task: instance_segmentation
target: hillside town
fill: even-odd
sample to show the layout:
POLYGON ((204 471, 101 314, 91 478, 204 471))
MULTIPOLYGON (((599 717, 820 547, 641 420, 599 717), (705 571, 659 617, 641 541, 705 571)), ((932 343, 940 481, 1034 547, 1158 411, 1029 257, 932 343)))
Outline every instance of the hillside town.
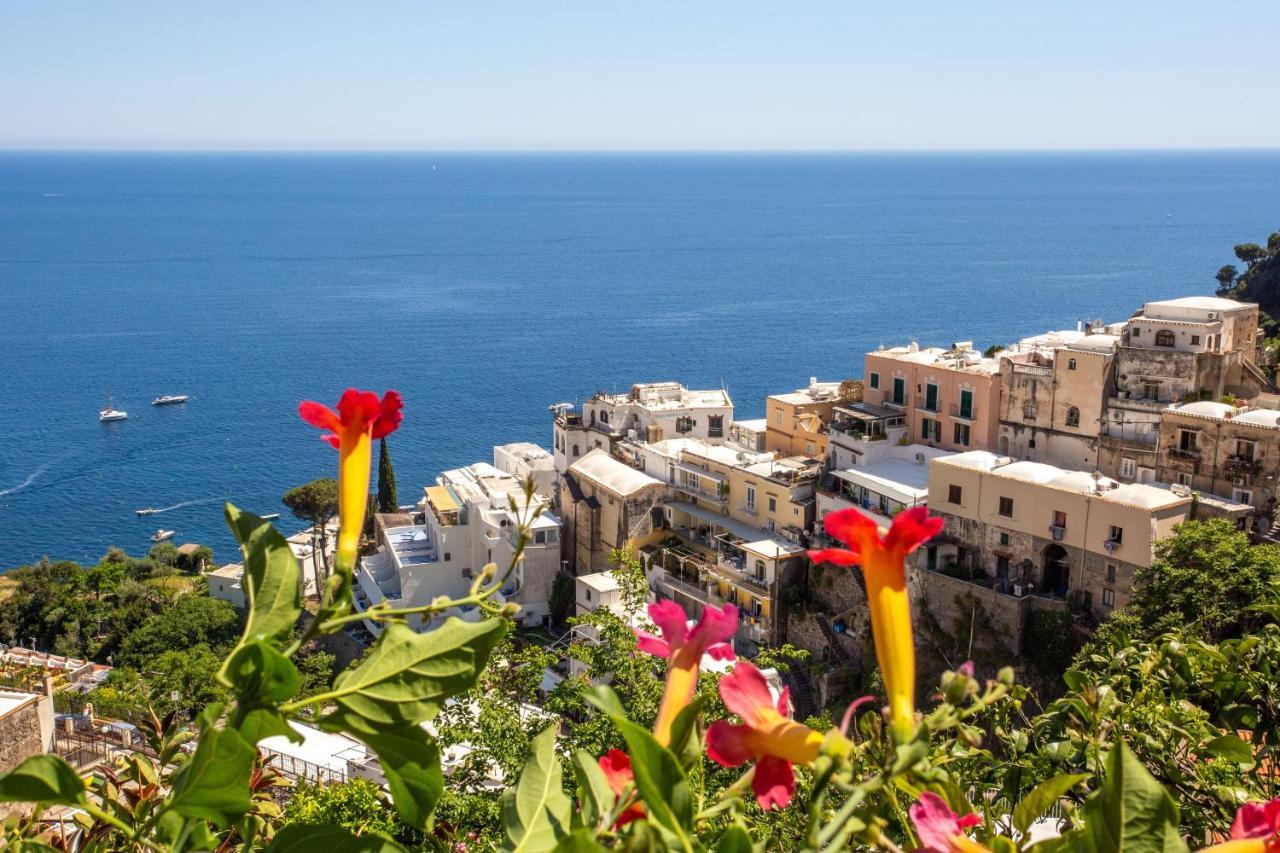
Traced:
MULTIPOLYGON (((856 507, 886 529, 905 508, 925 507, 944 524, 910 559, 908 577, 922 665, 945 670, 942 638, 966 637, 963 655, 1022 660, 1043 640, 1046 617, 1078 646, 1131 598, 1139 574, 1153 563, 1158 543, 1190 519, 1224 519, 1259 542, 1277 542, 1275 479, 1280 467, 1280 400, 1264 367, 1258 306, 1219 298, 1187 297, 1147 303, 1125 322, 1084 322, 981 352, 970 340, 939 347, 910 342, 866 353, 860 379, 818 380, 766 397, 763 418, 735 419, 735 403, 724 389, 690 389, 676 380, 636 384, 624 393, 597 393, 581 403, 549 403, 549 449, 527 442, 496 446, 492 458, 443 472, 410 503, 375 515, 354 575, 353 602, 358 614, 375 607, 408 609, 466 596, 486 564, 515 566, 494 600, 515 605, 524 638, 551 654, 538 695, 587 670, 567 649, 602 639, 586 619, 562 634, 566 614, 555 612, 556 585, 572 585, 570 617, 606 610, 639 629, 646 615, 627 602, 615 571, 619 553, 630 554, 643 574, 648 602, 674 601, 693 623, 707 607, 734 605, 740 614, 731 647, 740 659, 780 649, 807 655, 811 665, 763 669, 775 701, 785 694, 791 712, 801 718, 829 708, 872 664, 868 598, 860 573, 811 561, 809 550, 834 545, 821 524, 830 512, 856 507)), ((30 755, 53 751, 81 767, 133 752, 154 754, 138 726, 88 702, 111 673, 111 666, 17 647, 0 649, 5 691, 0 693, 1 772, 30 755)), ((260 752, 284 777, 304 783, 389 782, 377 755, 357 739, 294 719, 289 734, 262 739, 260 752)), ((337 532, 336 522, 320 539, 314 527, 287 538, 301 567, 304 597, 320 591, 337 532)), ((386 621, 365 617, 329 639, 343 665, 360 656, 386 629, 386 621)), ((244 563, 231 563, 206 573, 208 595, 245 609, 244 563)), ((417 631, 437 628, 449 617, 484 618, 474 607, 407 620, 417 631)), ((469 765, 472 746, 462 741, 442 754, 446 774, 469 765)), ((526 723, 555 719, 538 701, 521 702, 518 717, 526 723)), ((499 767, 485 763, 482 786, 496 792, 509 781, 499 767)), ((707 656, 704 670, 725 673, 724 664, 707 656)))
MULTIPOLYGON (((845 669, 859 669, 868 631, 866 601, 855 573, 836 573, 810 563, 806 549, 828 544, 820 522, 832 510, 856 506, 885 526, 905 507, 924 506, 945 520, 944 530, 917 553, 911 581, 927 619, 947 626, 979 606, 987 619, 981 642, 998 642, 1003 652, 1022 655, 1028 622, 1039 613, 1059 613, 1083 636, 1128 602, 1137 572, 1151 565, 1157 543, 1187 519, 1224 518, 1259 540, 1275 541, 1275 477, 1280 463, 1280 398, 1261 366, 1258 306, 1220 298, 1195 296, 1146 303, 1125 322, 1083 322, 982 352, 967 340, 940 347, 909 342, 866 353, 861 380, 819 381, 767 396, 764 418, 736 420, 734 402, 724 389, 696 390, 674 381, 635 384, 625 393, 597 393, 581 404, 551 403, 550 450, 526 442, 495 447, 492 459, 442 473, 412 506, 376 516, 376 548, 364 556, 356 576, 355 604, 414 607, 441 595, 462 596, 484 564, 509 560, 521 518, 530 515, 521 484, 531 479, 539 513, 528 546, 504 593, 526 626, 549 626, 551 593, 557 574, 574 578, 580 610, 599 606, 615 550, 629 550, 641 561, 652 600, 673 599, 694 619, 705 605, 735 604, 743 614, 733 646, 742 657, 789 643, 829 663, 813 684, 803 671, 792 675, 793 693, 819 708, 833 695, 845 669)), ((236 564, 215 571, 211 593, 243 606, 236 564)), ((351 632, 357 643, 376 637, 382 626, 370 619, 351 632)))

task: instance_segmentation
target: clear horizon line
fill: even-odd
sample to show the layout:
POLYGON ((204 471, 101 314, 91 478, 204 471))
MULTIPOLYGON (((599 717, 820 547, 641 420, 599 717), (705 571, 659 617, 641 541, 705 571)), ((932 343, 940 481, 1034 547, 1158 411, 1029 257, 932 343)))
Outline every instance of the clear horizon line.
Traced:
POLYGON ((1096 154, 1119 153, 1280 152, 1280 145, 1200 146, 1177 146, 1157 147, 1141 146, 1053 147, 861 148, 583 148, 407 147, 190 147, 19 146, 0 143, 0 154, 308 154, 315 155, 338 154, 364 154, 447 155, 470 154, 547 155, 778 155, 989 154, 1096 154))

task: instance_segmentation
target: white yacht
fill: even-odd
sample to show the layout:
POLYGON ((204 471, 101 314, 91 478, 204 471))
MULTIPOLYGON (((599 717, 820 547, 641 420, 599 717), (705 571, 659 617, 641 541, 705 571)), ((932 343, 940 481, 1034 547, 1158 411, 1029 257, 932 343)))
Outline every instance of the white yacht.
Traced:
POLYGON ((184 403, 188 401, 189 395, 164 395, 156 398, 152 402, 152 406, 160 406, 178 404, 184 403))
POLYGON ((126 411, 114 409, 113 398, 109 391, 107 406, 100 410, 99 417, 100 422, 116 421, 125 420, 128 416, 126 411))
POLYGON ((158 529, 151 537, 151 541, 158 543, 171 538, 174 536, 175 530, 158 529))

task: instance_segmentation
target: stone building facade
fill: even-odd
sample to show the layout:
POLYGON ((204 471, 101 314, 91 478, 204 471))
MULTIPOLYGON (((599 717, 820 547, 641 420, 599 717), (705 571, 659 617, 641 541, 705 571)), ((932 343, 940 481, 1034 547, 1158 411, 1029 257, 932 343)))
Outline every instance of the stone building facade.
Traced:
POLYGON ((944 519, 945 527, 939 538, 918 553, 918 568, 985 585, 998 594, 1018 598, 1036 596, 1065 601, 1080 611, 1099 619, 1127 603, 1137 571, 1151 564, 1156 541, 1171 534, 1174 526, 1189 517, 1193 499, 1168 488, 1141 484, 1122 484, 1104 477, 1033 462, 1018 462, 987 452, 975 451, 934 460, 930 467, 929 509, 944 519))
POLYGON ((53 703, 51 695, 4 691, 0 691, 0 774, 7 773, 27 758, 52 750, 54 719, 53 703))
POLYGON ((1258 530, 1269 530, 1275 514, 1277 479, 1280 474, 1280 411, 1265 409, 1247 409, 1224 403, 1201 401, 1165 410, 1160 426, 1158 471, 1160 479, 1253 507, 1258 530))

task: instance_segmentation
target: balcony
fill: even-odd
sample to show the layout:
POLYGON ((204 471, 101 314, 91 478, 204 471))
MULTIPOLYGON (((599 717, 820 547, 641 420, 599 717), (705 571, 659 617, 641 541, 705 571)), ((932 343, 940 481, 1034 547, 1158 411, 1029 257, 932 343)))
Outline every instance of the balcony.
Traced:
POLYGON ((1201 457, 1198 449, 1170 448, 1168 454, 1170 460, 1185 461, 1187 462, 1198 463, 1201 457))
POLYGON ((974 421, 978 418, 978 409, 974 406, 965 407, 960 405, 952 405, 950 408, 950 414, 952 418, 961 420, 974 421))
POLYGON ((1233 454, 1228 456, 1224 463, 1224 467, 1226 471, 1236 476, 1252 476, 1258 473, 1260 466, 1260 462, 1252 458, 1233 454))
POLYGON ((1050 524, 1049 527, 1050 534, 1053 541, 1062 541, 1065 535, 1066 528, 1064 525, 1050 524))
POLYGON ((766 577, 745 571, 733 562, 722 558, 711 567, 711 574, 728 582, 744 589, 759 597, 767 597, 771 595, 766 577))
POLYGON ((681 578, 673 573, 664 571, 661 584, 667 594, 674 597, 675 592, 689 597, 703 604, 722 608, 727 602, 706 583, 694 583, 681 578))

